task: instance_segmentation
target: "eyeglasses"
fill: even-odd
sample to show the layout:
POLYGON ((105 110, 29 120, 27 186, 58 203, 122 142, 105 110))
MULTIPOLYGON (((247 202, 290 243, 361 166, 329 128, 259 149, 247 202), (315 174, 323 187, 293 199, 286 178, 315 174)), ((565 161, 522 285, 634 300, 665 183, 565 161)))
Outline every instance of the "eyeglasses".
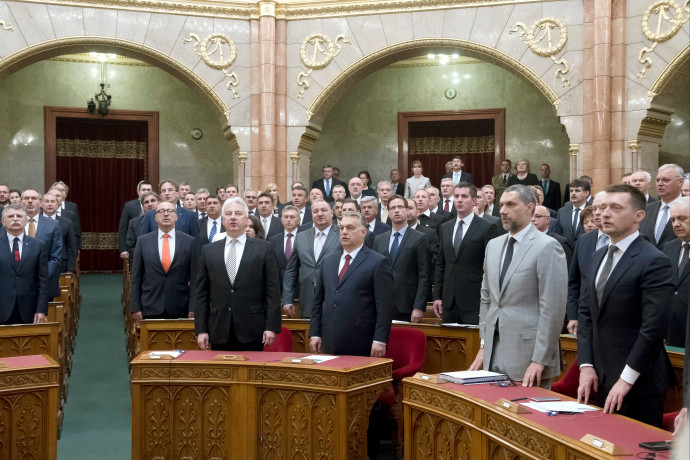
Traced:
POLYGON ((161 215, 166 214, 164 215, 175 214, 176 212, 176 210, 166 209, 161 209, 156 211, 157 214, 161 215))

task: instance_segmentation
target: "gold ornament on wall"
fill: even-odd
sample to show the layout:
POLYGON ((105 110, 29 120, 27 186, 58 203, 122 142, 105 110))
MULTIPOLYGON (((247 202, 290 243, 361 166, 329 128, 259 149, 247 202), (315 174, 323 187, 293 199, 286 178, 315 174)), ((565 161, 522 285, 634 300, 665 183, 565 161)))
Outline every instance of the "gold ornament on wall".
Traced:
POLYGON ((196 33, 191 33, 183 39, 185 44, 194 40, 193 47, 196 54, 201 57, 204 63, 208 66, 214 69, 221 70, 229 80, 226 86, 228 90, 232 91, 234 100, 240 97, 235 88, 239 83, 238 75, 234 72, 229 72, 228 68, 235 62, 237 54, 235 43, 230 38, 223 34, 219 33, 210 34, 203 41, 196 33), (227 49, 227 58, 224 54, 224 49, 227 49))
POLYGON ((300 98, 304 98, 304 92, 308 89, 310 85, 308 81, 304 79, 309 77, 314 70, 319 70, 327 67, 340 52, 341 48, 340 39, 344 43, 351 44, 351 39, 343 34, 337 35, 334 41, 324 34, 318 33, 313 33, 302 42, 300 50, 300 58, 304 66, 308 68, 308 72, 300 72, 297 79, 297 85, 303 87, 296 97, 300 98))
POLYGON ((651 58, 643 56, 646 54, 653 52, 657 45, 667 41, 674 37, 681 28, 690 18, 690 0, 686 0, 683 8, 673 0, 658 0, 649 7, 642 16, 641 26, 644 37, 652 43, 651 47, 645 47, 641 49, 638 56, 638 60, 643 66, 637 77, 643 79, 646 75, 646 70, 652 67, 653 62, 651 58), (650 21, 652 25, 650 28, 650 21))
POLYGON ((536 21, 529 30, 523 22, 517 22, 514 27, 508 32, 512 34, 519 31, 519 37, 522 42, 527 45, 534 54, 544 57, 550 57, 555 65, 562 65, 563 67, 556 70, 555 76, 566 86, 570 85, 570 81, 564 77, 569 71, 569 64, 565 58, 557 59, 556 56, 565 46, 568 38, 566 26, 558 20, 554 18, 543 18, 536 21), (557 43, 552 35, 557 29, 559 38, 557 43))
POLYGON ((14 31, 13 25, 12 24, 6 25, 6 24, 4 20, 0 20, 0 25, 4 31, 5 30, 14 31))

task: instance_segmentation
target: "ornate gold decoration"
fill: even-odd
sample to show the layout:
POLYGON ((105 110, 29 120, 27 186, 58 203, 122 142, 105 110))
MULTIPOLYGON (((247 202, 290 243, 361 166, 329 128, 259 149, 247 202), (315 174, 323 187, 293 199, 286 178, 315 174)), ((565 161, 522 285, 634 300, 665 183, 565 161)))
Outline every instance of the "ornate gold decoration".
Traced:
POLYGON ((555 76, 563 82, 563 86, 567 86, 571 83, 564 77, 569 71, 569 64, 565 58, 557 59, 555 56, 564 48, 567 41, 567 29, 565 25, 557 19, 553 18, 542 18, 535 22, 528 31, 525 24, 521 22, 517 22, 514 27, 508 32, 512 34, 519 31, 519 37, 522 42, 528 46, 533 53, 543 57, 550 57, 555 65, 562 65, 563 67, 556 70, 555 76), (552 38, 552 30, 559 29, 559 40, 554 44, 552 38), (544 46, 544 39, 546 39, 546 46, 544 46))
MULTIPOLYGON (((290 159, 293 164, 297 163, 299 161, 300 157, 300 156, 299 152, 290 152, 290 159)), ((304 339, 305 335, 306 334, 302 333, 302 337, 300 338, 304 339)))
POLYGON ((474 409, 473 407, 447 397, 442 396, 414 388, 410 393, 410 399, 414 401, 419 401, 425 404, 442 410, 454 415, 458 415, 473 423, 474 421, 474 409))
POLYGON ((341 51, 341 44, 337 43, 341 40, 345 43, 351 44, 351 39, 344 34, 337 35, 335 40, 331 41, 329 37, 324 34, 318 33, 313 33, 306 38, 302 43, 300 49, 300 58, 305 67, 309 69, 307 72, 300 72, 297 79, 298 86, 302 86, 302 90, 298 93, 297 98, 304 98, 304 93, 310 86, 309 82, 302 79, 309 77, 314 70, 319 70, 327 67, 330 63, 341 51))
POLYGON ((681 28, 690 18, 690 0, 686 0, 682 7, 673 0, 658 0, 645 11, 642 17, 641 24, 642 31, 646 39, 652 42, 652 46, 642 48, 639 53, 638 60, 644 67, 638 72, 637 77, 642 79, 646 77, 646 70, 652 67, 653 62, 650 57, 644 57, 645 54, 650 53, 656 48, 657 44, 665 42, 674 37, 681 28), (652 30, 649 25, 650 20, 654 14, 656 17, 656 30, 652 30))
POLYGON ((391 375, 392 369, 389 367, 382 367, 355 373, 349 374, 347 380, 347 385, 352 386, 363 383, 367 383, 372 382, 378 380, 391 380, 391 375))
POLYGON ((651 108, 648 111, 649 115, 644 118, 641 123, 638 135, 659 139, 663 138, 665 132, 666 126, 670 123, 671 119, 672 113, 664 113, 657 109, 651 108))
POLYGON ((276 17, 276 1, 270 0, 263 1, 259 1, 260 16, 276 17))
POLYGON ((495 140, 493 134, 492 136, 470 137, 445 138, 427 137, 409 139, 409 154, 433 154, 470 153, 493 152, 495 149, 495 140))
POLYGON ((110 141, 71 139, 56 139, 56 156, 61 157, 80 157, 106 159, 125 159, 146 160, 148 151, 147 142, 127 141, 110 141))
POLYGON ((214 33, 207 36, 204 40, 200 40, 199 36, 195 33, 191 33, 182 40, 185 44, 194 40, 193 48, 196 54, 201 57, 205 64, 210 67, 217 70, 222 70, 225 76, 229 78, 226 88, 233 92, 233 99, 240 98, 235 88, 240 83, 236 72, 229 72, 227 69, 235 62, 237 54, 236 47, 233 41, 225 35, 220 33, 214 33), (223 51, 224 46, 230 50, 227 58, 224 58, 223 51), (218 52, 218 59, 213 57, 218 52))
POLYGON ((484 414, 483 427, 489 431, 530 451, 543 459, 550 459, 554 457, 556 446, 551 443, 546 439, 525 430, 522 427, 508 423, 489 414, 484 414))
POLYGON ((472 442, 472 437, 468 429, 455 422, 444 419, 438 416, 412 409, 411 414, 413 439, 412 443, 416 458, 429 458, 430 453, 434 453, 436 458, 451 458, 465 460, 471 460, 472 442))
POLYGON ((690 44, 688 44, 676 55, 658 77, 649 89, 648 94, 650 101, 652 100, 666 88, 669 82, 673 80, 679 70, 684 67, 690 58, 690 44))
POLYGON ((637 140, 629 140, 628 143, 628 147, 632 154, 638 154, 641 148, 642 148, 642 144, 637 140))
POLYGON ((265 382, 293 384, 296 383, 301 384, 316 385, 333 387, 338 385, 338 380, 337 376, 333 375, 314 374, 306 372, 300 372, 296 370, 293 372, 288 372, 280 370, 270 370, 266 369, 257 371, 256 376, 257 380, 265 382))
MULTIPOLYGON (((199 90, 217 110, 221 114, 228 120, 230 115, 230 110, 223 100, 211 86, 192 70, 178 61, 163 53, 150 47, 129 40, 92 36, 84 36, 80 37, 71 37, 51 40, 23 48, 7 56, 0 61, 0 79, 34 62, 60 55, 83 51, 85 46, 93 45, 116 51, 121 50, 126 54, 159 67, 199 90)), ((85 2, 80 0, 78 3, 83 7, 85 2)), ((127 3, 136 3, 136 0, 128 0, 127 3)))
POLYGON ((32 386, 41 383, 49 383, 55 380, 51 378, 53 374, 50 372, 41 371, 39 372, 35 372, 19 375, 4 375, 0 377, 0 388, 5 387, 13 387, 32 386))
POLYGON ((1 26, 3 30, 10 31, 14 31, 13 25, 12 24, 6 25, 5 21, 4 20, 0 20, 0 26, 1 26))
POLYGON ((240 163, 245 164, 248 159, 248 153, 246 152, 239 152, 238 155, 238 159, 240 163))
POLYGON ((577 156, 579 152, 579 145, 581 144, 569 144, 569 152, 568 150, 569 156, 577 156))
POLYGON ((83 249, 94 250, 103 250, 118 249, 118 233, 106 233, 84 232, 82 242, 83 249))

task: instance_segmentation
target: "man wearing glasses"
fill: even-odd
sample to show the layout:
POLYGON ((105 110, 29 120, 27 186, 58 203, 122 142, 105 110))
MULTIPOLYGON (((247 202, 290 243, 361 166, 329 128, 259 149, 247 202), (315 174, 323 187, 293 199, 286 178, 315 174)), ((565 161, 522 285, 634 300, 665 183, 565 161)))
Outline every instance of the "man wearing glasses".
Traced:
POLYGON ((134 255, 131 278, 130 310, 135 320, 148 319, 194 318, 194 291, 199 255, 195 238, 174 229, 178 218, 177 211, 172 203, 165 201, 159 204, 154 212, 158 227, 157 231, 151 232, 140 237, 137 242, 134 255))
POLYGON ((677 199, 681 197, 681 190, 684 181, 683 176, 684 172, 682 168, 675 164, 667 164, 660 167, 657 174, 656 183, 659 200, 647 205, 644 218, 640 225, 640 233, 648 236, 650 240, 657 248, 661 248, 665 243, 676 238, 672 228, 670 217, 670 207, 677 199))
MULTIPOLYGON (((195 238, 199 236, 199 220, 196 213, 183 208, 178 202, 179 194, 179 188, 178 184, 170 180, 164 180, 159 184, 160 192, 160 196, 163 201, 171 203, 176 210, 177 218, 175 225, 175 229, 179 232, 187 234, 195 238)), ((140 233, 142 235, 156 231, 157 226, 153 210, 145 213, 144 217, 141 224, 140 233)))

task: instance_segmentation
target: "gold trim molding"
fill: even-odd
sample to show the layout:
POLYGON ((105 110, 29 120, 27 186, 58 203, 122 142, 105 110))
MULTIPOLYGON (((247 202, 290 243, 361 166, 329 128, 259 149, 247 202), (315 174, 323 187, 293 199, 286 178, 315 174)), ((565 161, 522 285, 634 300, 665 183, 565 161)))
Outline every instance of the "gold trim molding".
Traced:
MULTIPOLYGON (((281 0, 275 3, 274 14, 277 19, 295 20, 404 12, 436 10, 534 3, 534 0, 356 0, 343 1, 337 0, 312 1, 308 0, 297 1, 281 0)), ((244 20, 255 19, 265 14, 264 8, 266 1, 254 2, 245 2, 226 0, 188 0, 182 1, 160 0, 21 0, 24 2, 94 8, 101 8, 158 13, 211 17, 227 19, 240 19, 244 20)), ((550 2, 558 0, 544 0, 542 2, 550 2)))
POLYGON ((663 91, 669 83, 677 74, 680 69, 690 62, 690 44, 688 44, 675 56, 657 78, 648 91, 648 96, 650 101, 663 91))
POLYGON ((418 55, 428 50, 450 49, 454 50, 462 49, 465 55, 496 65, 531 83, 558 109, 560 102, 559 98, 549 86, 529 68, 514 58, 494 48, 475 42, 458 39, 422 39, 403 42, 383 48, 361 58, 348 66, 319 93, 307 110, 307 118, 311 119, 315 115, 324 116, 330 109, 349 89, 353 85, 372 72, 372 68, 376 70, 394 62, 418 55))
POLYGON ((519 39, 535 54, 542 57, 550 57, 555 65, 562 65, 563 67, 556 70, 555 74, 556 78, 561 80, 564 87, 570 85, 570 81, 565 78, 565 74, 569 73, 569 64, 565 58, 557 59, 555 56, 565 47, 568 37, 567 29, 564 24, 557 19, 553 18, 544 18, 537 20, 528 30, 525 24, 521 22, 517 22, 513 28, 508 31, 511 34, 519 31, 519 39), (556 29, 559 31, 559 41, 553 44, 551 32, 556 29), (544 47, 544 41, 546 41, 546 46, 544 47))
POLYGON ((86 52, 90 50, 113 50, 117 53, 134 57, 162 69, 197 88, 228 122, 230 114, 230 109, 211 86, 185 65, 168 55, 147 46, 128 40, 91 36, 82 36, 57 39, 43 42, 23 48, 11 54, 0 60, 0 79, 5 77, 30 64, 59 55, 86 52))

